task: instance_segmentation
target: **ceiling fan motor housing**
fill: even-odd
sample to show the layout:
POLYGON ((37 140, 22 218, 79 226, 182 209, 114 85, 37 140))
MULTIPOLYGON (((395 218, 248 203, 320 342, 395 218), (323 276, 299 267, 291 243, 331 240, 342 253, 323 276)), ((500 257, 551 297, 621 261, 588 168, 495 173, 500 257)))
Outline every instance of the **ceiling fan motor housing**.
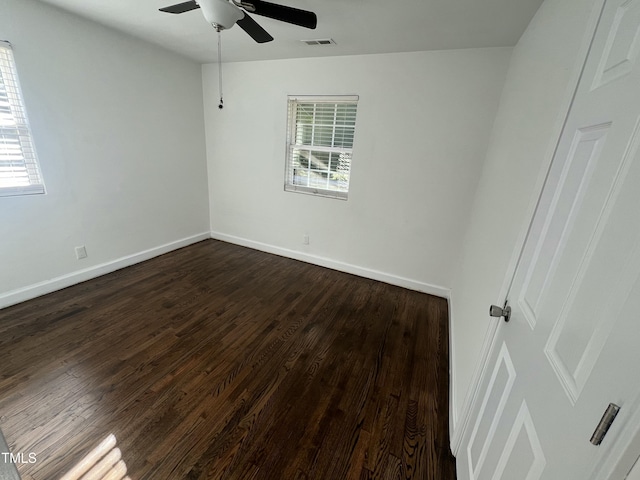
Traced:
POLYGON ((198 0, 198 3, 202 10, 205 19, 211 24, 218 29, 230 29, 236 22, 244 17, 242 10, 225 0, 198 0))

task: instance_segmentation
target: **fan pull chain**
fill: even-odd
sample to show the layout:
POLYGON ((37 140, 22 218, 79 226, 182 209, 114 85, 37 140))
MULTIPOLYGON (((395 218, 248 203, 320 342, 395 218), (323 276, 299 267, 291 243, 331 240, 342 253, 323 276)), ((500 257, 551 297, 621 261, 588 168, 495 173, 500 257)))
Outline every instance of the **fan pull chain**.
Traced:
POLYGON ((223 109, 223 101, 222 78, 222 65, 221 42, 221 33, 220 29, 217 30, 218 36, 218 58, 219 80, 219 95, 220 93, 219 109, 223 109))

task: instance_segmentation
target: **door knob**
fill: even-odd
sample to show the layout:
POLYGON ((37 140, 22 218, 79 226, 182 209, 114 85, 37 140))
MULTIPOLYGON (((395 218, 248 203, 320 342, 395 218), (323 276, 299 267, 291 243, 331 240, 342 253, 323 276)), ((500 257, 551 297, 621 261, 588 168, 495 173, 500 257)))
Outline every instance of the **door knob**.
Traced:
POLYGON ((492 317, 498 317, 496 318, 504 317, 506 323, 510 320, 511 311, 511 307, 507 305, 506 301, 505 304, 502 308, 496 305, 490 305, 489 315, 492 317))

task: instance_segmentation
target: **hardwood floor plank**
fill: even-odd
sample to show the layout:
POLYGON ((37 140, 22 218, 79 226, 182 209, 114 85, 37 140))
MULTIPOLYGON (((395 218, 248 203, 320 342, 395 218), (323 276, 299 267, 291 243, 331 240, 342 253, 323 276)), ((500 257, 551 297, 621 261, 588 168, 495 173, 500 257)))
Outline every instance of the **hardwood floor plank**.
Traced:
POLYGON ((257 480, 455 479, 455 464, 448 447, 448 357, 447 304, 443 299, 218 241, 208 240, 63 290, 0 311, 0 424, 14 452, 36 452, 37 463, 17 465, 24 479, 58 479, 111 432, 115 435, 132 480, 190 479, 257 480))

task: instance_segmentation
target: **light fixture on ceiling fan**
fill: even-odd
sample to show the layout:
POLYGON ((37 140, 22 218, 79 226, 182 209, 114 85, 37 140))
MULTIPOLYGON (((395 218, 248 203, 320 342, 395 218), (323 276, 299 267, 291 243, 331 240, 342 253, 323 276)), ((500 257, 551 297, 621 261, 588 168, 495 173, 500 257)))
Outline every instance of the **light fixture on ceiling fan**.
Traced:
POLYGON ((186 2, 159 9, 163 12, 178 14, 201 8, 205 18, 218 32, 232 27, 237 24, 258 43, 265 43, 273 40, 272 36, 247 14, 247 12, 315 30, 317 23, 317 17, 315 13, 308 11, 268 2, 261 0, 191 0, 186 2))
POLYGON ((179 14, 200 8, 205 18, 218 32, 218 54, 220 98, 219 109, 223 109, 221 52, 221 44, 220 31, 232 28, 236 23, 258 43, 264 43, 272 41, 273 37, 245 12, 248 12, 311 29, 315 29, 317 25, 317 15, 312 12, 259 0, 191 0, 183 3, 172 5, 159 10, 168 13, 179 14))

